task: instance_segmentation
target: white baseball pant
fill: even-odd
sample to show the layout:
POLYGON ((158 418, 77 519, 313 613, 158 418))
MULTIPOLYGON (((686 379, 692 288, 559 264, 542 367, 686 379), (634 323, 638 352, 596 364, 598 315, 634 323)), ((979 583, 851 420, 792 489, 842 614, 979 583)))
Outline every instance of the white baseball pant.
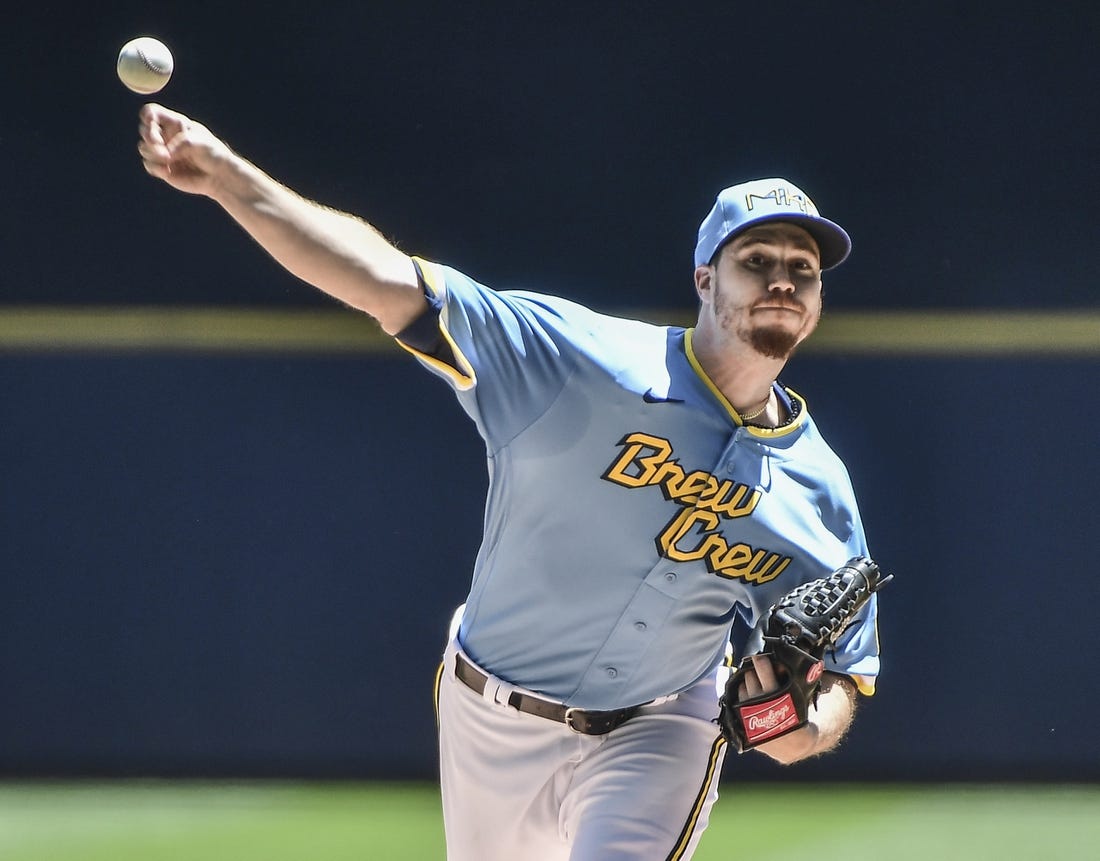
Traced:
POLYGON ((441 783, 448 861, 652 861, 656 859, 690 859, 696 848, 718 794, 718 784, 726 746, 714 721, 717 714, 716 678, 708 678, 675 697, 643 707, 630 720, 604 736, 581 736, 562 723, 518 711, 505 703, 516 688, 490 675, 483 694, 477 694, 454 675, 458 644, 453 638, 446 650, 438 687, 439 735, 441 783))

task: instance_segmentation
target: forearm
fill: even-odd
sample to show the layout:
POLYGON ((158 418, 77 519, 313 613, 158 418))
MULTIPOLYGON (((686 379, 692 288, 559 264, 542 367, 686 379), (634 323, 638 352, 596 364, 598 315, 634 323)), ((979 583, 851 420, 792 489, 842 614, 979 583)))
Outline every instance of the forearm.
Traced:
POLYGON ((251 163, 233 154, 221 163, 209 195, 287 271, 342 301, 375 317, 386 331, 393 334, 405 327, 425 307, 411 260, 385 240, 373 227, 356 217, 312 203, 274 180, 251 163))
POLYGON ((856 686, 849 678, 828 672, 822 678, 822 682, 816 705, 809 708, 809 721, 806 725, 756 749, 783 764, 789 764, 825 753, 837 746, 849 729, 855 714, 857 698, 856 686))

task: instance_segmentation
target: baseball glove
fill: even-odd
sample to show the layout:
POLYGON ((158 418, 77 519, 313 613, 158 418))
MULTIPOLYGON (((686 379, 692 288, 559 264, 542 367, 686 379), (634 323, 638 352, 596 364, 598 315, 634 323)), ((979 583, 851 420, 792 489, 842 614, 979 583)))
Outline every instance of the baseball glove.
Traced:
POLYGON ((769 609, 764 626, 764 647, 761 653, 770 657, 781 685, 780 689, 741 699, 740 689, 743 678, 753 667, 752 657, 745 657, 728 680, 720 701, 719 725, 726 740, 741 753, 793 731, 807 723, 809 707, 816 704, 826 649, 833 647, 861 608, 893 575, 882 577, 878 566, 867 557, 854 557, 827 577, 804 584, 791 591, 769 609))

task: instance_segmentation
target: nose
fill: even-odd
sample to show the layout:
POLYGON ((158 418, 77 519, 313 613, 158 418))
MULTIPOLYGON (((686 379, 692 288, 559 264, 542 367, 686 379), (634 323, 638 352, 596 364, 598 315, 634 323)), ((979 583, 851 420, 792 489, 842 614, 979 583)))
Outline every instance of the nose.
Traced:
POLYGON ((786 266, 781 264, 776 266, 770 277, 769 282, 768 289, 772 292, 792 294, 796 291, 796 287, 792 278, 786 266))

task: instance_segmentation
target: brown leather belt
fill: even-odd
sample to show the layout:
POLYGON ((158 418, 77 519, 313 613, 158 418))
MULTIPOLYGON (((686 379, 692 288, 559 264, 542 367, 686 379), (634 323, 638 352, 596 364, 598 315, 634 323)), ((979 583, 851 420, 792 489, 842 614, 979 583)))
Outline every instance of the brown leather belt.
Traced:
MULTIPOLYGON (((548 701, 513 690, 508 699, 508 705, 520 711, 564 724, 575 732, 587 735, 604 735, 620 726, 637 713, 639 706, 610 711, 592 711, 568 707, 563 704, 548 701)), ((483 672, 470 663, 460 654, 456 654, 455 676, 477 694, 483 694, 488 678, 483 672)))

